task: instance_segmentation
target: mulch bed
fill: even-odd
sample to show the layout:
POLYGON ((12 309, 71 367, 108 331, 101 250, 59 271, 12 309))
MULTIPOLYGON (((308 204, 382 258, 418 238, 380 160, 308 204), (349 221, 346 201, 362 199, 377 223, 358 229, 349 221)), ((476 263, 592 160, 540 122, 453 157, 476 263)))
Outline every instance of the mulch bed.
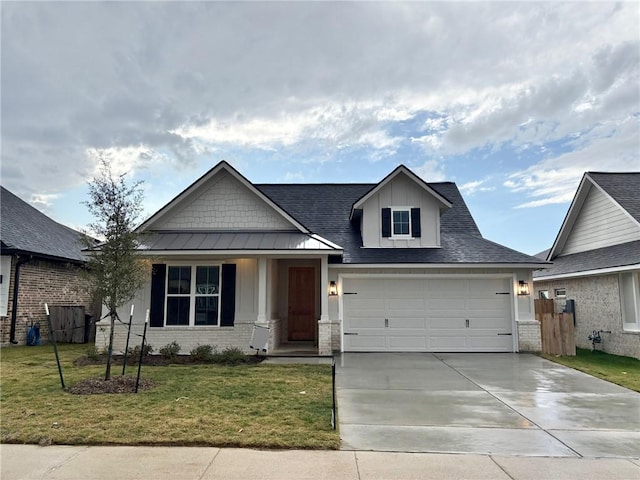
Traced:
MULTIPOLYGON (((142 364, 152 366, 164 366, 172 364, 194 365, 203 364, 210 364, 212 363, 196 360, 190 355, 179 355, 172 359, 160 355, 152 354, 143 357, 142 364)), ((78 366, 97 365, 106 365, 106 354, 101 354, 91 358, 84 356, 78 358, 74 361, 74 365, 78 366)), ((247 355, 244 363, 254 364, 262 362, 265 357, 263 356, 247 355)), ((122 366, 124 357, 123 355, 112 355, 112 365, 117 365, 122 366)), ((131 356, 127 356, 127 365, 138 365, 139 357, 132 358, 131 356)))
MULTIPOLYGON (((135 393, 136 377, 113 375, 110 380, 106 381, 102 378, 92 378, 83 380, 66 389, 69 393, 81 395, 129 393, 135 393)), ((139 391, 151 389, 155 386, 154 382, 141 378, 139 382, 139 391)))

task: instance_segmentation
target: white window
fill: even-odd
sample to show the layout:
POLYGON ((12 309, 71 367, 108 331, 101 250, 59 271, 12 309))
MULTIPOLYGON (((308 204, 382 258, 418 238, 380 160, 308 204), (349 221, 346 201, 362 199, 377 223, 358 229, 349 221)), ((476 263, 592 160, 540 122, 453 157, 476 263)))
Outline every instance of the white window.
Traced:
POLYGON ((632 272, 626 272, 619 275, 620 296, 623 326, 624 331, 640 331, 640 272, 636 271, 632 272))
POLYGON ((566 289, 564 288, 556 288, 558 289, 554 289, 554 297, 559 298, 566 298, 566 289))
POLYGON ((0 316, 7 316, 8 310, 9 288, 10 279, 11 271, 11 256, 1 256, 0 267, 0 316))
POLYGON ((410 208, 406 207, 402 207, 398 208, 392 208, 391 212, 392 214, 392 237, 409 238, 411 237, 411 213, 410 208))
POLYGON ((539 293, 539 298, 542 299, 549 299, 549 291, 547 290, 540 290, 539 293))
POLYGON ((177 266, 169 265, 167 271, 165 322, 165 326, 218 326, 220 317, 220 277, 221 269, 219 265, 197 265, 177 266))

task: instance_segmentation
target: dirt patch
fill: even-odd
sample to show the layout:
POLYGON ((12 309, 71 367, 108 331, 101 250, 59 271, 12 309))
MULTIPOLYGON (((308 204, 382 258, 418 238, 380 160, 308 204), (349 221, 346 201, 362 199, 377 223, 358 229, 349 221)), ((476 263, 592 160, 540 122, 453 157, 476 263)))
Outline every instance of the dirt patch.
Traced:
MULTIPOLYGON (((135 393, 136 377, 124 376, 113 376, 111 379, 106 381, 102 378, 92 378, 83 380, 75 384, 67 389, 69 393, 80 395, 128 393, 135 393)), ((154 382, 141 378, 139 382, 139 391, 151 389, 155 386, 154 382)))

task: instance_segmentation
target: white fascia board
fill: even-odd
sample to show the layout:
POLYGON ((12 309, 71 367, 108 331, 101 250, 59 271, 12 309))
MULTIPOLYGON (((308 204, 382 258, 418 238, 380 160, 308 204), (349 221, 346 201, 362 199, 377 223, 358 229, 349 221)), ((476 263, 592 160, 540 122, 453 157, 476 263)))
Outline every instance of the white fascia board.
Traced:
POLYGON ((311 238, 312 238, 332 248, 333 249, 343 251, 343 247, 328 240, 327 239, 316 234, 310 234, 311 238))
POLYGON ((557 250, 562 248, 575 222, 575 220, 587 196, 590 186, 594 184, 593 180, 585 173, 580 183, 558 233, 551 248, 550 249, 546 260, 549 261, 553 258, 557 250), (589 188, 585 187, 587 178, 589 181, 589 188))
POLYGON ((526 263, 518 264, 453 264, 449 263, 445 264, 427 264, 423 263, 413 264, 329 264, 328 267, 335 269, 341 268, 370 269, 394 269, 439 268, 443 269, 492 268, 515 269, 525 269, 538 270, 545 267, 544 265, 538 264, 528 264, 526 263))
POLYGON ((378 192, 381 188, 392 180, 401 173, 403 173, 440 202, 443 207, 451 208, 452 204, 445 198, 428 185, 425 181, 418 176, 409 169, 403 165, 399 165, 398 167, 383 179, 374 187, 368 192, 354 203, 351 209, 350 215, 350 219, 352 219, 354 211, 359 208, 370 198, 378 192))
POLYGON ((533 278, 533 282, 540 282, 544 281, 580 277, 600 275, 609 274, 640 269, 640 263, 631 265, 612 267, 600 269, 558 274, 533 278))
POLYGON ((296 255, 300 256, 335 255, 340 255, 344 252, 341 250, 142 250, 138 252, 145 256, 275 256, 287 256, 296 255))

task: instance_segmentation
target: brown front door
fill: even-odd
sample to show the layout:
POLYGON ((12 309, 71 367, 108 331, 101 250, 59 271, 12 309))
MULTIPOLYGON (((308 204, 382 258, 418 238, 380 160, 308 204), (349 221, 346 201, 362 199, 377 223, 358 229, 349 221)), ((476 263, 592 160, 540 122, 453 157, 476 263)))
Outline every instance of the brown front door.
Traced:
POLYGON ((289 267, 288 296, 288 339, 292 341, 315 340, 316 325, 315 316, 315 269, 312 267, 289 267))

